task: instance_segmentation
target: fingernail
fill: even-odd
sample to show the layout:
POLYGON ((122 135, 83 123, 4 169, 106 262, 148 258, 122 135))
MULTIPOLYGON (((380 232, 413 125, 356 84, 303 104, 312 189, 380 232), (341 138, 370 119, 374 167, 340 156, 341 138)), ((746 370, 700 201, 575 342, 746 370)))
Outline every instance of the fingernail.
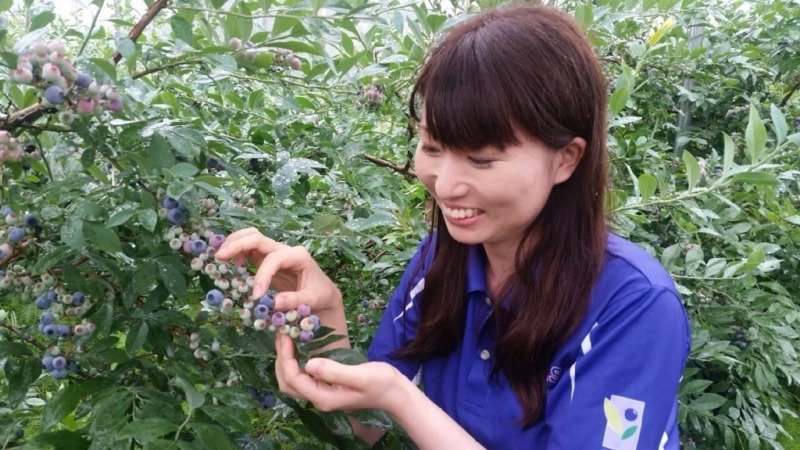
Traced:
POLYGON ((282 308, 282 304, 286 302, 287 300, 285 295, 279 294, 275 297, 275 300, 274 309, 278 310, 278 309, 282 308))
POLYGON ((318 373, 321 368, 322 362, 320 359, 311 359, 306 362, 305 367, 306 372, 311 373, 318 373))

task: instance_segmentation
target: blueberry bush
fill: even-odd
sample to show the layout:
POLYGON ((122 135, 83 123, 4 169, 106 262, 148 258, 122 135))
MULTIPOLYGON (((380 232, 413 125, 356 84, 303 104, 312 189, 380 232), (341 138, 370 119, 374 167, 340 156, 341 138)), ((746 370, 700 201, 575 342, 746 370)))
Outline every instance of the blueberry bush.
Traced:
MULTIPOLYGON (((343 291, 353 349, 325 353, 348 364, 362 361, 387 299, 418 242, 427 231, 425 195, 412 170, 413 131, 404 106, 418 68, 438 35, 467 15, 500 3, 493 1, 418 2, 339 0, 306 2, 217 0, 122 2, 87 1, 68 14, 45 2, 0 0, 0 82, 4 106, 0 122, 0 448, 178 448, 183 449, 364 448, 343 413, 322 413, 275 390, 273 341, 276 331, 293 335, 303 356, 339 339, 305 307, 283 313, 272 310, 271 297, 251 298, 253 267, 213 257, 228 233, 251 226, 288 244, 305 246, 343 291)), ((675 277, 693 322, 693 348, 680 391, 682 439, 687 448, 785 448, 800 404, 798 351, 800 211, 800 18, 791 0, 599 0, 559 2, 584 25, 607 71, 610 104, 609 143, 614 184, 608 207, 614 229, 656 255, 675 277)), ((358 419, 388 431, 379 448, 413 446, 389 417, 378 411, 360 411, 358 419)))

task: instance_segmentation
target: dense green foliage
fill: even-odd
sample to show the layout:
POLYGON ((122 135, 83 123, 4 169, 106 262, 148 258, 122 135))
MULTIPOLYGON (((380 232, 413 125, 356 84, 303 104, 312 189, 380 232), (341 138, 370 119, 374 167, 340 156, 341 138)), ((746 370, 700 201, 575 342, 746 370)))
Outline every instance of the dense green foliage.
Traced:
MULTIPOLYGON (((276 392, 277 406, 263 403, 263 395, 274 391, 272 335, 244 325, 236 314, 223 315, 200 303, 212 280, 189 269, 190 257, 171 249, 163 234, 170 226, 160 206, 165 195, 181 200, 198 226, 225 233, 254 225, 279 241, 306 246, 343 291, 354 350, 331 356, 354 363, 369 343, 383 306, 420 238, 427 232, 424 189, 415 181, 409 157, 415 143, 404 105, 416 72, 437 35, 468 13, 492 6, 495 2, 409 3, 394 1, 149 1, 151 15, 117 2, 112 20, 102 0, 85 7, 86 17, 59 16, 46 2, 0 0, 0 85, 8 106, 0 127, 37 151, 17 161, 0 157, 0 205, 38 216, 42 226, 1 250, 0 267, 12 286, 0 287, 0 448, 280 448, 360 447, 342 413, 321 413, 276 392), (121 93, 124 110, 102 109, 65 118, 62 109, 79 110, 83 91, 74 87, 59 106, 40 104, 43 89, 14 81, 21 53, 41 41, 62 41, 75 67, 121 93), (37 281, 88 295, 86 312, 64 307, 56 322, 74 327, 85 320, 94 330, 57 339, 40 333, 37 281), (74 366, 62 380, 42 369, 42 356, 54 345, 74 366), (200 333, 200 348, 194 348, 191 333, 200 333)), ((800 377, 798 326, 800 219, 800 52, 800 12, 792 0, 729 1, 667 0, 599 0, 561 3, 584 24, 609 77, 613 190, 608 208, 615 230, 655 254, 675 277, 692 320, 693 348, 680 392, 682 440, 689 448, 778 448, 790 438, 780 424, 796 416, 800 377)), ((379 445, 398 449, 406 440, 385 414, 364 411, 361 419, 390 431, 379 445)), ((0 244, 17 240, 10 225, 0 224, 0 244)), ((113 98, 102 93, 96 102, 106 106, 113 98)))

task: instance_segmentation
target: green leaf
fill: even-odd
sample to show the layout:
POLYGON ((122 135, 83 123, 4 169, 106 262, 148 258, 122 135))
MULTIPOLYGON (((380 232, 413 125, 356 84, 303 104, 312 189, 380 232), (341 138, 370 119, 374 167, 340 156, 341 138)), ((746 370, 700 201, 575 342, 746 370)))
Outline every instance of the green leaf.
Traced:
POLYGON ((708 386, 712 384, 712 380, 698 379, 694 379, 681 385, 679 393, 683 396, 684 395, 699 393, 704 391, 708 386))
POLYGON ((735 148, 732 138, 727 134, 723 132, 724 144, 723 169, 723 174, 725 175, 729 174, 731 169, 733 165, 733 160, 734 156, 735 148))
POLYGON ((150 144, 148 148, 148 160, 151 166, 151 168, 159 170, 163 168, 171 167, 175 164, 175 160, 168 142, 160 133, 154 133, 151 138, 150 144))
POLYGON ((207 404, 199 409, 210 417, 232 431, 246 433, 250 433, 252 429, 251 421, 246 411, 237 407, 217 405, 207 404))
POLYGON ((145 209, 139 211, 138 216, 139 221, 142 226, 148 231, 153 232, 156 226, 158 218, 156 212, 151 209, 145 209))
POLYGON ((192 164, 186 163, 178 163, 171 168, 170 171, 175 177, 182 178, 190 178, 199 172, 198 168, 192 164))
POLYGON ((30 23, 30 27, 29 31, 33 31, 44 27, 50 23, 55 19, 56 15, 51 11, 44 11, 32 19, 30 23))
POLYGON ((688 191, 692 191, 700 177, 700 167, 697 161, 693 155, 688 151, 684 150, 683 152, 682 159, 685 165, 688 187, 688 191))
POLYGON ((622 435, 621 436, 621 440, 625 440, 628 439, 633 436, 636 432, 638 428, 639 427, 635 425, 626 429, 622 435))
POLYGON ((186 292, 186 281, 182 272, 180 269, 181 265, 180 261, 167 257, 157 258, 158 271, 159 277, 170 292, 177 298, 182 298, 186 292))
POLYGON ((135 208, 127 208, 116 212, 109 218, 105 225, 110 228, 116 227, 125 223, 137 212, 135 208))
POLYGON ((95 65, 99 69, 109 75, 112 80, 116 80, 117 76, 116 66, 107 59, 97 58, 90 58, 89 61, 95 65))
POLYGON ((760 118, 757 110, 754 105, 750 105, 749 121, 745 133, 746 143, 751 159, 751 164, 755 164, 758 163, 766 145, 766 128, 760 118))
POLYGON ((84 225, 82 220, 76 218, 72 218, 67 220, 61 228, 61 238, 64 243, 76 250, 83 250, 85 241, 83 229, 84 225))
POLYGON ((217 450, 226 450, 236 448, 230 440, 224 430, 220 427, 212 424, 196 422, 192 424, 192 430, 197 438, 204 447, 205 448, 217 450))
POLYGON ((173 32, 176 38, 181 40, 190 46, 194 46, 192 23, 182 16, 177 15, 173 15, 170 20, 170 24, 173 32))
POLYGON ((122 252, 121 243, 116 233, 103 225, 90 223, 85 223, 85 231, 87 232, 89 240, 96 248, 111 253, 115 253, 122 252))
POLYGON ((136 46, 134 42, 126 36, 124 36, 116 39, 116 43, 117 49, 122 56, 127 59, 131 57, 136 51, 136 46))
POLYGON ((717 394, 713 393, 707 393, 692 401, 689 405, 690 408, 699 409, 699 410, 708 412, 716 409, 723 405, 727 400, 723 397, 717 394))
POLYGON ((31 356, 32 354, 29 348, 24 344, 15 342, 7 341, 0 341, 0 359, 4 359, 10 356, 31 356))
POLYGON ((774 186, 780 184, 780 181, 772 174, 765 172, 741 172, 733 175, 732 180, 748 184, 774 186))
POLYGON ((9 10, 12 6, 13 4, 13 0, 0 0, 0 12, 9 10))
POLYGON ((622 86, 616 90, 611 96, 609 102, 612 117, 618 114, 624 109, 629 98, 628 86, 622 86))
POLYGON ((776 137, 776 145, 780 145, 785 139, 787 134, 788 128, 786 120, 780 109, 773 104, 771 104, 770 112, 771 116, 772 124, 776 137))
POLYGON ((190 410, 194 410, 201 407, 205 402, 205 394, 198 392, 190 383, 179 377, 177 377, 171 381, 171 385, 172 384, 184 390, 189 408, 190 410))
POLYGON ((52 397, 47 402, 43 410, 41 417, 41 431, 46 432, 55 425, 76 409, 81 398, 82 393, 80 385, 74 384, 68 384, 65 388, 55 392, 52 397))
POLYGON ((35 356, 34 357, 9 359, 5 363, 4 371, 8 387, 8 391, 5 404, 15 406, 23 400, 31 383, 32 383, 38 378, 42 371, 41 357, 35 356))
POLYGON ((352 365, 356 365, 368 362, 363 352, 350 348, 336 348, 320 353, 314 357, 328 358, 343 364, 352 365))
POLYGON ((580 24, 585 28, 583 29, 588 29, 592 24, 594 20, 593 15, 593 11, 591 5, 586 3, 578 3, 575 7, 575 17, 580 24))
POLYGON ((644 173, 639 176, 638 181, 640 193, 641 198, 643 202, 647 201, 650 197, 654 195, 658 184, 656 178, 648 174, 644 173))
POLYGON ((129 332, 127 334, 126 342, 125 344, 128 355, 134 356, 137 351, 142 348, 147 338, 149 330, 149 327, 146 321, 142 321, 137 324, 131 325, 129 332))
POLYGON ((123 428, 119 432, 120 437, 125 438, 134 438, 140 441, 154 439, 177 430, 178 425, 168 420, 161 418, 147 418, 143 419, 138 419, 129 423, 123 428))

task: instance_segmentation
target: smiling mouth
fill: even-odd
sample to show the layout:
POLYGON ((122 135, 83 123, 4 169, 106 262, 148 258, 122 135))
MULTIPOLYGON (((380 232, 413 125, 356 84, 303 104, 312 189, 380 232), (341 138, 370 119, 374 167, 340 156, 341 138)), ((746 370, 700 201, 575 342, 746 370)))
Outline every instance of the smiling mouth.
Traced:
POLYGON ((441 206, 442 210, 447 217, 453 219, 462 219, 474 217, 485 213, 481 210, 472 208, 456 209, 452 209, 445 206, 441 206))

